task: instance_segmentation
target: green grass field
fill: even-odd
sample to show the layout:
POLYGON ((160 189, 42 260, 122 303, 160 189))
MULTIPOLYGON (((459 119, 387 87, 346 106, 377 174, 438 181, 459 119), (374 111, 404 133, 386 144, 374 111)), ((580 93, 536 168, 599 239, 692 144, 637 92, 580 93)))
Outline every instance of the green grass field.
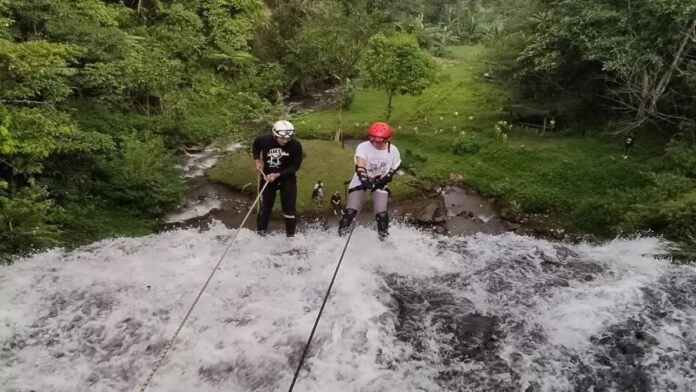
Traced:
MULTIPOLYGON (((395 128, 397 140, 400 134, 410 134, 428 136, 436 131, 444 133, 458 133, 463 130, 484 130, 502 116, 502 105, 510 97, 510 93, 504 88, 485 81, 482 77, 487 68, 482 60, 483 49, 479 47, 457 47, 453 49, 453 59, 439 60, 441 69, 439 81, 428 89, 420 96, 398 96, 393 99, 394 110, 389 121, 395 128)), ((338 110, 328 110, 300 115, 295 119, 298 129, 305 137, 328 138, 339 128, 347 135, 353 137, 362 137, 367 127, 371 122, 385 120, 387 99, 385 92, 358 87, 350 109, 339 114, 338 110)))

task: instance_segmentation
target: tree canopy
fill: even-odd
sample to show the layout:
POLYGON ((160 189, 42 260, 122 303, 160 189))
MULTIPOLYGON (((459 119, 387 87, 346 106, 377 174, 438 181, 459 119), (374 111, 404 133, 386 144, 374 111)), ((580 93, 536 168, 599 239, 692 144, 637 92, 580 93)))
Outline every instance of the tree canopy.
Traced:
POLYGON ((415 37, 402 33, 387 35, 381 33, 370 38, 367 50, 362 62, 361 69, 366 85, 380 89, 387 93, 387 106, 386 119, 388 120, 392 111, 392 100, 397 95, 418 95, 433 82, 436 68, 429 56, 420 49, 415 37))

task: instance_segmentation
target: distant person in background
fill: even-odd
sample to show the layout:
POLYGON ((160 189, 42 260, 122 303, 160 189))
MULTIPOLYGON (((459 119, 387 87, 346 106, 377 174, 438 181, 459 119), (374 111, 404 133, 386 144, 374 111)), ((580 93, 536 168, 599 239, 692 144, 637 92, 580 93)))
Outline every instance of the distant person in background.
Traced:
POLYGON ((391 126, 385 122, 375 122, 369 126, 367 133, 368 140, 358 145, 354 155, 355 172, 349 186, 346 207, 339 223, 339 235, 346 235, 360 208, 367 190, 371 192, 374 213, 377 224, 379 238, 383 240, 388 237, 389 219, 387 210, 389 193, 387 186, 400 166, 401 162, 399 150, 389 140, 392 135, 391 126))
POLYGON ((323 202, 323 187, 324 189, 323 182, 320 180, 314 185, 312 193, 312 198, 314 201, 316 205, 320 206, 323 202))
POLYGON ((626 137, 625 142, 625 146, 623 159, 627 159, 628 157, 630 148, 632 147, 635 141, 635 134, 631 131, 626 137))
POLYGON ((261 205, 257 219, 257 231, 259 235, 265 235, 269 224, 277 192, 279 190, 287 237, 294 237, 296 225, 296 204, 297 194, 296 173, 302 164, 302 146, 300 142, 293 138, 295 134, 294 126, 288 121, 282 120, 276 122, 271 129, 271 134, 263 135, 256 138, 253 143, 253 157, 256 169, 260 174, 259 192, 268 183, 261 196, 261 205))
POLYGON ((332 196, 330 200, 334 215, 342 215, 342 199, 339 191, 335 191, 332 196))

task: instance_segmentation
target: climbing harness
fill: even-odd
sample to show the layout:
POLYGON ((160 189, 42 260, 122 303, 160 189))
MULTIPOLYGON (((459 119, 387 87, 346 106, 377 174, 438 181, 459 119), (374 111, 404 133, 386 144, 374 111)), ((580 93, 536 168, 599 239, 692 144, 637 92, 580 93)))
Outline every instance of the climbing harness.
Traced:
POLYGON ((188 310, 173 336, 165 347, 148 377, 139 392, 143 392, 146 390, 165 357, 173 345, 178 335, 200 299, 203 293, 209 284, 230 249, 255 206, 259 201, 260 198, 269 182, 266 182, 245 217, 231 240, 206 281, 188 310))
POLYGON ((292 392, 305 359, 306 355, 308 352, 319 321, 321 317, 337 275, 351 238, 362 207, 357 211, 356 217, 351 224, 350 230, 342 252, 336 267, 332 278, 327 290, 318 314, 300 359, 288 392, 292 392))

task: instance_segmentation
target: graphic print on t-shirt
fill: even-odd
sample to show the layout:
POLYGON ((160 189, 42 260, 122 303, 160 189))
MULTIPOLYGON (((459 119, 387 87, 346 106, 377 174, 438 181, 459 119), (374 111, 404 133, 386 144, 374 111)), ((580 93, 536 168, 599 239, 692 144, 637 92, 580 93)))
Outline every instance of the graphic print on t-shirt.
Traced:
POLYGON ((379 177, 386 174, 389 170, 388 163, 384 158, 378 157, 380 158, 370 159, 367 163, 367 167, 368 177, 372 179, 379 177))
POLYGON ((289 156, 288 152, 284 152, 281 148, 272 148, 274 149, 270 149, 267 155, 268 157, 268 163, 269 167, 274 168, 279 168, 281 164, 281 158, 285 156, 289 156))

